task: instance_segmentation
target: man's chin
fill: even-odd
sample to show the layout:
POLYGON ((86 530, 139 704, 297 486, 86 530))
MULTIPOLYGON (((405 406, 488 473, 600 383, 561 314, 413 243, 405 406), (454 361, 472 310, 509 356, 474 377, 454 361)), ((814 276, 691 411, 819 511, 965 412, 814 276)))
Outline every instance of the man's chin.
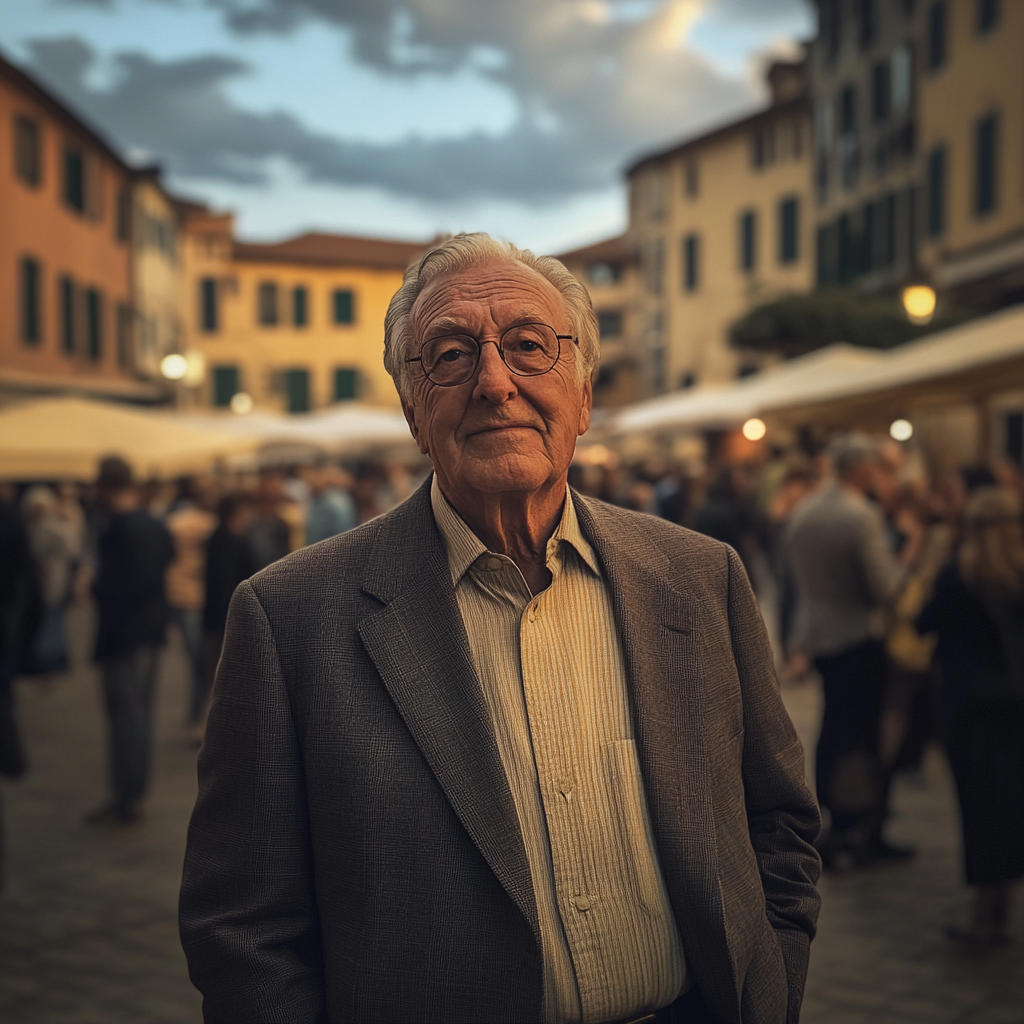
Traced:
POLYGON ((536 458, 514 453, 505 453, 483 458, 472 459, 466 467, 463 476, 464 483, 474 490, 485 493, 517 493, 537 491, 550 481, 552 467, 546 462, 540 463, 536 458))

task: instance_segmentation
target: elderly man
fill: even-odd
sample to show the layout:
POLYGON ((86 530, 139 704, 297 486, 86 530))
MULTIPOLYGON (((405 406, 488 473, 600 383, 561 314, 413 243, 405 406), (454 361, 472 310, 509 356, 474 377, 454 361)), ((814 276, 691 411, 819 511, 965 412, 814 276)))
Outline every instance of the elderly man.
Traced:
POLYGON ((297 553, 242 584, 234 597, 200 769, 200 795, 190 832, 182 899, 183 940, 209 1022, 513 1022, 712 1021, 775 1024, 797 1021, 817 903, 817 806, 803 783, 803 753, 779 698, 764 628, 735 551, 670 524, 573 495, 565 482, 576 439, 588 427, 598 331, 587 293, 560 264, 478 234, 446 241, 410 269, 386 316, 385 353, 413 434, 435 469, 432 479, 403 505, 356 530, 297 553))

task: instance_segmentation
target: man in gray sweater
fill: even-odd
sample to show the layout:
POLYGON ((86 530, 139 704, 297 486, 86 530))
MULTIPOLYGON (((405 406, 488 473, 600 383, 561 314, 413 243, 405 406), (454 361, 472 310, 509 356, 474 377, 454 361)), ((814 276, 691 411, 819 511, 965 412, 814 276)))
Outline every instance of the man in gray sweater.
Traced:
POLYGON ((878 756, 879 725, 888 665, 883 643, 885 605, 897 594, 904 572, 891 552, 881 509, 869 499, 879 458, 875 444, 864 435, 850 435, 839 439, 830 450, 836 480, 806 499, 794 512, 787 536, 787 555, 797 597, 791 649, 812 659, 823 680, 824 712, 816 756, 816 777, 819 802, 831 812, 831 831, 824 834, 820 844, 825 865, 846 858, 861 866, 875 859, 910 855, 882 840, 887 784, 878 756))

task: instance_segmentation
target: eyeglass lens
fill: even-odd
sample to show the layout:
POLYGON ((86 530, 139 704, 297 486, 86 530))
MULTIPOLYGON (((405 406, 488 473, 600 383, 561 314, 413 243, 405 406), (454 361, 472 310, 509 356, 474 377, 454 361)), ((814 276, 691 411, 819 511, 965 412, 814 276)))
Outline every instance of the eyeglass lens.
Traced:
MULTIPOLYGON (((538 324, 526 324, 509 328, 500 338, 500 352, 505 363, 514 374, 525 376, 541 375, 552 369, 559 357, 559 338, 550 326, 538 324)), ((476 338, 466 335, 451 335, 432 339, 423 345, 421 355, 424 371, 430 380, 439 385, 455 385, 468 381, 475 371, 480 356, 481 344, 476 338)))

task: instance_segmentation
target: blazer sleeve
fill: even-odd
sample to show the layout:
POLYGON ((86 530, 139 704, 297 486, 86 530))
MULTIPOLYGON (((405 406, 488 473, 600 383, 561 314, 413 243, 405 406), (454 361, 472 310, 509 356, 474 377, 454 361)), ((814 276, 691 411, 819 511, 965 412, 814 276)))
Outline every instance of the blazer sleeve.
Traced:
POLYGON ((736 552, 729 548, 729 614, 733 652, 744 696, 743 776, 750 840, 756 856, 766 901, 766 914, 779 942, 786 966, 789 995, 788 1024, 797 1024, 808 965, 810 940, 814 936, 820 901, 815 885, 820 874, 820 858, 812 845, 821 830, 818 803, 806 784, 803 749, 779 694, 772 653, 763 621, 745 572, 736 552))
POLYGON ((180 902, 180 931, 192 981, 202 993, 206 1024, 326 1024, 325 989, 303 771, 289 698, 270 622, 250 582, 240 584, 230 604, 223 651, 217 673, 214 699, 199 760, 199 795, 189 828, 180 902))

